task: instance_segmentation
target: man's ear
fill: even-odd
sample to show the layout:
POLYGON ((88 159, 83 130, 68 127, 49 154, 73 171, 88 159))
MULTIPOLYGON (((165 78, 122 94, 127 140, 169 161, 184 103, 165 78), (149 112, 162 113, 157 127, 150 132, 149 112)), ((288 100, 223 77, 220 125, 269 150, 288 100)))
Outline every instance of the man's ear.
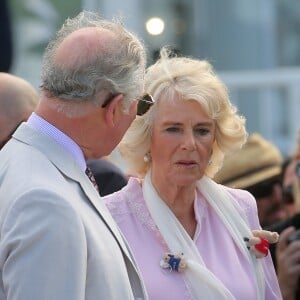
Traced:
POLYGON ((123 106, 122 101, 124 97, 124 95, 122 94, 117 94, 104 109, 105 110, 104 114, 105 116, 105 120, 107 124, 107 126, 112 128, 113 127, 114 127, 116 123, 117 125, 118 119, 123 110, 123 106))

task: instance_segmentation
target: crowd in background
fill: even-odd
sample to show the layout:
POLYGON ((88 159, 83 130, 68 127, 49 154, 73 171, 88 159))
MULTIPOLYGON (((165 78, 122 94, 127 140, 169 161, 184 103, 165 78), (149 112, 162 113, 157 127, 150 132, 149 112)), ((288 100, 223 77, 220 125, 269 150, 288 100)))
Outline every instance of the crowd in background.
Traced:
MULTIPOLYGON (((300 135, 294 139, 295 148, 289 157, 283 157, 278 148, 259 134, 255 133, 249 136, 246 143, 240 150, 226 156, 219 172, 215 175, 214 180, 230 188, 246 190, 252 194, 256 201, 260 225, 264 229, 280 233, 279 243, 271 246, 271 255, 277 272, 277 276, 283 299, 289 300, 298 299, 300 292, 300 235, 295 235, 300 227, 300 135)), ((11 137, 19 125, 27 120, 31 113, 38 107, 39 99, 39 93, 24 79, 19 78, 9 73, 12 54, 11 42, 8 37, 6 44, 6 54, 0 56, 5 63, 1 63, 0 86, 0 144, 2 148, 11 137)), ((88 159, 87 164, 94 174, 101 196, 107 195, 120 190, 127 184, 130 176, 139 175, 134 173, 126 174, 108 155, 100 159, 88 159)), ((7 32, 10 31, 9 21, 7 18, 7 32)))
POLYGON ((299 136, 295 138, 294 142, 295 146, 294 150, 289 157, 283 157, 278 148, 258 134, 252 134, 242 149, 233 155, 225 159, 223 168, 217 174, 215 178, 218 182, 233 187, 245 189, 252 193, 256 199, 259 218, 262 227, 266 229, 280 233, 281 237, 277 245, 271 245, 271 251, 272 257, 277 270, 279 282, 284 299, 298 299, 300 290, 299 280, 300 272, 300 266, 299 262, 300 254, 300 235, 295 235, 300 227, 300 215, 299 206, 300 196, 299 192, 300 184, 300 131, 299 136), (288 240, 295 241, 292 243, 288 240))

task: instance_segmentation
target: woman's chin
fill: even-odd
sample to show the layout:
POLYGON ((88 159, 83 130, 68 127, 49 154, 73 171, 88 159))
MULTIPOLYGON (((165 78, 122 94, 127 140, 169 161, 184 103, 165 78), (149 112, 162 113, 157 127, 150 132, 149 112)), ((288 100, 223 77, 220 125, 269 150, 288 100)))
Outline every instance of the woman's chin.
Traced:
POLYGON ((180 175, 176 178, 174 178, 174 183, 179 186, 184 186, 195 185, 196 183, 200 178, 200 176, 189 176, 185 175, 185 176, 180 175))

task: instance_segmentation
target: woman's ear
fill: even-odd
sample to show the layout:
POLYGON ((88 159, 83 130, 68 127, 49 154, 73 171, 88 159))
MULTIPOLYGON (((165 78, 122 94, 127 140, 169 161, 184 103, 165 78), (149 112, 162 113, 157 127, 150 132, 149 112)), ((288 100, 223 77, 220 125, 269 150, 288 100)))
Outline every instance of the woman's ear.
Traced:
POLYGON ((122 101, 124 97, 124 95, 123 94, 119 94, 115 96, 104 109, 105 110, 104 115, 105 113, 105 120, 107 124, 107 126, 112 128, 113 127, 117 124, 118 120, 119 117, 123 110, 123 106, 122 101))

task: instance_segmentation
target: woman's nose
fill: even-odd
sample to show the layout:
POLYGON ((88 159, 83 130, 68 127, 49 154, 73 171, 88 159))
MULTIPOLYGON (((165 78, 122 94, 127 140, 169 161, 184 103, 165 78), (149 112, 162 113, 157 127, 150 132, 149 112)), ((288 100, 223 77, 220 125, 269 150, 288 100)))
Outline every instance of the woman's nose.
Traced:
POLYGON ((186 132, 183 136, 182 148, 188 150, 195 150, 196 146, 196 143, 195 138, 192 132, 186 132))

